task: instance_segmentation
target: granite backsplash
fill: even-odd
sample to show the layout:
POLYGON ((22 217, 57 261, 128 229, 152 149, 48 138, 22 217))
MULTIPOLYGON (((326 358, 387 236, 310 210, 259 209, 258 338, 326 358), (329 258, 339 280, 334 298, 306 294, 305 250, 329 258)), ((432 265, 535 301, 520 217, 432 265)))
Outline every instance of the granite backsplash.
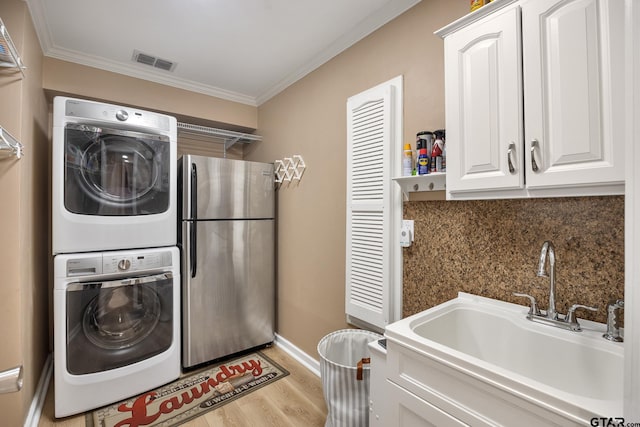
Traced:
POLYGON ((558 311, 565 314, 569 306, 576 303, 600 307, 597 313, 578 311, 578 317, 606 323, 606 305, 609 300, 624 297, 624 196, 599 197, 474 201, 409 201, 404 203, 403 218, 415 220, 415 241, 411 247, 403 249, 403 317, 411 315, 456 297, 459 291, 526 305, 527 299, 513 297, 512 292, 527 293, 536 297, 542 310, 547 308, 549 285, 549 279, 535 276, 541 247, 545 240, 551 240, 555 246, 556 262, 556 298, 558 311))

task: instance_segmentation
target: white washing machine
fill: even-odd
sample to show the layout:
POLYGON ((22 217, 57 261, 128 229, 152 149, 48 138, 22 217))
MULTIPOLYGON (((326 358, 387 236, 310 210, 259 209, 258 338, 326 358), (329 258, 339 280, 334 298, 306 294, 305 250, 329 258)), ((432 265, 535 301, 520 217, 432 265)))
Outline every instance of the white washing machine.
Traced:
POLYGON ((56 255, 54 259, 54 334, 55 417, 62 417, 97 408, 148 391, 178 378, 180 374, 180 295, 179 252, 176 247, 152 249, 56 255))
POLYGON ((175 117, 137 109, 63 97, 54 98, 52 163, 52 249, 54 254, 153 247, 172 246, 177 244, 176 227, 177 216, 176 199, 176 166, 177 126, 175 117))

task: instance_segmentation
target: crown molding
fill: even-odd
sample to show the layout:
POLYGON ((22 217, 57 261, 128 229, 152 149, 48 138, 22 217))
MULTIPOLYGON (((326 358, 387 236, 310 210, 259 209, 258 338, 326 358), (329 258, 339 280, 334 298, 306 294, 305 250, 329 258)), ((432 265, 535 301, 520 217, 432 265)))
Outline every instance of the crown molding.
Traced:
POLYGON ((165 85, 219 98, 252 106, 258 106, 254 97, 199 83, 189 80, 166 75, 162 72, 158 72, 137 69, 135 64, 126 64, 116 61, 110 61, 102 58, 68 50, 57 48, 52 48, 45 52, 45 56, 95 68, 165 85))
POLYGON ((100 57, 61 48, 54 45, 50 30, 44 15, 43 2, 38 0, 25 0, 28 6, 42 50, 45 56, 95 68, 165 85, 252 106, 257 106, 255 97, 250 96, 199 83, 185 79, 178 78, 157 72, 136 69, 133 64, 124 64, 120 62, 106 60, 100 57))
POLYGON ((508 6, 519 0, 495 0, 490 3, 479 8, 465 15, 457 20, 434 32, 434 34, 442 38, 443 38, 462 28, 482 19, 482 18, 508 6))
POLYGON ((256 97, 172 76, 153 70, 138 70, 137 65, 108 60, 99 57, 65 49, 55 46, 44 15, 43 4, 42 0, 25 0, 29 8, 31 15, 41 47, 45 56, 120 74, 190 91, 248 105, 253 106, 259 106, 324 64, 359 41, 420 2, 422 0, 395 0, 389 2, 375 13, 368 16, 351 30, 297 69, 256 97))
POLYGON ((404 0, 389 3, 374 14, 367 17, 350 31, 341 37, 309 61, 279 82, 263 93, 256 97, 258 107, 291 85, 304 77, 347 49, 414 6, 422 0, 404 0))
POLYGON ((53 44, 49 27, 45 18, 44 17, 44 10, 41 1, 25 0, 34 25, 37 37, 40 43, 43 54, 47 52, 53 44))

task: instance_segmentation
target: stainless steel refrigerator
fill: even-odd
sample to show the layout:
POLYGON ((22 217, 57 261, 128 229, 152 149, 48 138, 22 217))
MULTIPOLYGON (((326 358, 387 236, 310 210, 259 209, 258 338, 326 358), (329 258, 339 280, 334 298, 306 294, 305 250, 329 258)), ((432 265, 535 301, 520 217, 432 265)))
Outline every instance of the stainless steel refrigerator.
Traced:
POLYGON ((275 306, 274 223, 274 173, 272 164, 187 155, 180 159, 178 167, 181 218, 179 232, 182 261, 182 302, 183 306, 182 349, 182 365, 187 368, 274 341, 275 306))

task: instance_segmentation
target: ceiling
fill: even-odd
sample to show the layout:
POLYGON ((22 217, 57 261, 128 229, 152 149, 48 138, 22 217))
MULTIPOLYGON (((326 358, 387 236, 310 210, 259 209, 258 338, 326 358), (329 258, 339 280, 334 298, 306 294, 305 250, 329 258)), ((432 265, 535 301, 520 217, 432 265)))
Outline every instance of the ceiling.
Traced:
POLYGON ((44 54, 51 57, 255 106, 261 104, 347 48, 414 5, 421 0, 107 0, 26 0, 29 7, 44 54), (133 61, 135 51, 175 64, 171 72, 133 61))

